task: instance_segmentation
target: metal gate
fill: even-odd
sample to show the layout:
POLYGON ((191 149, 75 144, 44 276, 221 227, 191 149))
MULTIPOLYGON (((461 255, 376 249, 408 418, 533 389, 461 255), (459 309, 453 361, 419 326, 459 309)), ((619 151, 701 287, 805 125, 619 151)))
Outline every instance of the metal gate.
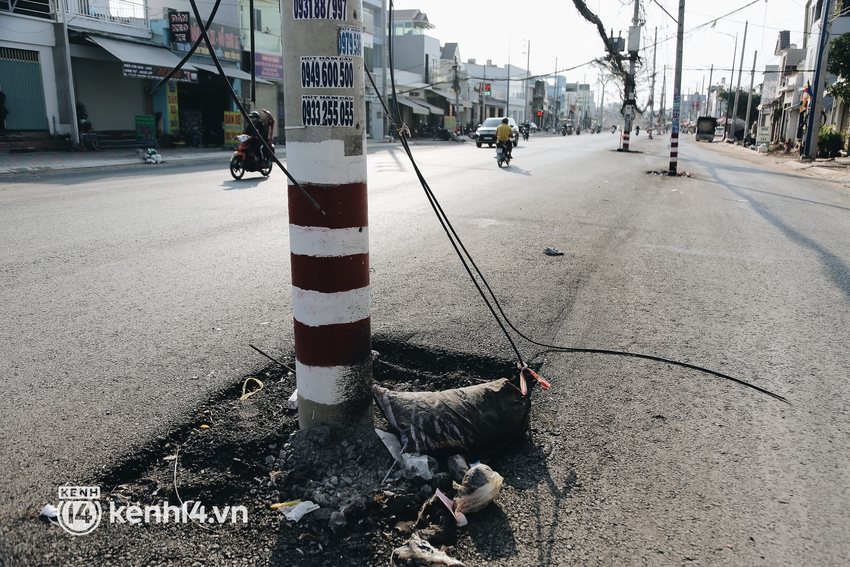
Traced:
POLYGON ((48 130, 48 123, 46 113, 41 69, 38 52, 11 48, 0 47, 0 90, 6 95, 5 104, 8 114, 5 119, 5 129, 10 130, 48 130))

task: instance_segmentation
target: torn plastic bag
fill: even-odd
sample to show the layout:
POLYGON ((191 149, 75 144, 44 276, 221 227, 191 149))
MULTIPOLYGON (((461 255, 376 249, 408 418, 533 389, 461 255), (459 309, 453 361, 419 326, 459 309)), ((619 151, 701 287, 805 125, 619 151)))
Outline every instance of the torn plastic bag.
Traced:
POLYGON ((503 378, 498 380, 468 387, 436 392, 394 392, 375 385, 372 390, 377 403, 388 422, 397 432, 408 451, 440 457, 460 453, 473 457, 478 457, 492 453, 506 445, 526 430, 530 408, 530 397, 522 395, 521 391, 507 379, 503 378))
POLYGON ((503 477, 484 464, 476 464, 467 471, 460 486, 455 482, 454 486, 457 491, 454 500, 454 513, 459 514, 465 514, 477 512, 485 507, 497 497, 503 482, 503 477))

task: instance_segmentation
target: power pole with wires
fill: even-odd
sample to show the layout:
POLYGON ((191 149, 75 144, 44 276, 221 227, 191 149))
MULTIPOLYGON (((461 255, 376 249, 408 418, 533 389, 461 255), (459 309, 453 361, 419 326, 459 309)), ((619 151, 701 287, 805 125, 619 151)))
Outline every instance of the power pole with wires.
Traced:
POLYGON ((669 168, 668 175, 674 176, 678 175, 678 143, 680 123, 680 99, 682 75, 683 44, 684 40, 684 26, 685 0, 680 0, 677 27, 677 40, 676 63, 674 77, 673 104, 670 144, 670 149, 669 168))
POLYGON ((624 129, 622 140, 622 151, 629 151, 630 141, 630 135, 634 111, 636 104, 636 96, 635 63, 640 45, 640 31, 639 22, 640 0, 635 0, 633 20, 628 39, 628 48, 630 59, 630 64, 628 77, 626 81, 625 88, 624 129))
POLYGON ((291 174, 321 207, 319 211, 290 183, 288 187, 289 231, 299 427, 305 429, 322 424, 341 426, 372 422, 372 371, 368 221, 367 206, 363 29, 358 2, 343 0, 316 3, 303 0, 283 0, 281 7, 287 147, 287 158, 291 174))

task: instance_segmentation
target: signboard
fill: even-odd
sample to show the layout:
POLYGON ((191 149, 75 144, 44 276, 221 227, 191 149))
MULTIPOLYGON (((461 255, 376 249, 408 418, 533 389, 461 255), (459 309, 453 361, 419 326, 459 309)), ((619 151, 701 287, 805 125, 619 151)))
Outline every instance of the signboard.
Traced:
POLYGON ((242 122, 242 116, 240 112, 224 111, 224 143, 225 147, 231 147, 235 148, 240 144, 236 137, 243 131, 242 122))
POLYGON ((167 92, 167 108, 168 132, 175 135, 179 133, 179 112, 177 86, 173 83, 170 82, 166 84, 167 92))
POLYGON ((301 56, 301 88, 354 88, 354 72, 353 57, 319 56, 301 56))
POLYGON ((316 19, 344 20, 346 16, 347 0, 293 0, 293 18, 296 20, 318 20, 316 19))
POLYGON ((135 115, 135 134, 136 144, 141 146, 144 145, 152 147, 156 144, 156 130, 155 117, 151 115, 135 115))
POLYGON ((179 43, 190 43, 190 16, 189 12, 171 12, 169 15, 169 28, 171 35, 171 40, 172 46, 179 43))
MULTIPOLYGON (((222 60, 241 62, 242 49, 239 28, 218 24, 214 24, 206 31, 216 55, 222 60)), ((183 42, 175 41, 173 35, 171 47, 173 51, 188 52, 193 42, 201 36, 201 29, 194 17, 190 16, 188 24, 188 34, 187 41, 183 42)), ((195 54, 209 57, 211 55, 206 43, 202 41, 196 50, 195 54)))
POLYGON ((283 81, 283 76, 282 56, 277 55, 273 55, 261 53, 255 53, 254 69, 257 77, 274 81, 283 81))
MULTIPOLYGON (((122 72, 123 76, 132 78, 153 79, 161 79, 165 77, 172 71, 172 67, 164 67, 133 63, 122 63, 122 72)), ((169 80, 183 82, 197 82, 197 73, 181 69, 169 80)))
POLYGON ((307 95, 302 95, 302 126, 333 126, 352 127, 354 123, 354 96, 307 95))
POLYGON ((345 27, 340 27, 338 45, 338 54, 344 56, 350 56, 363 57, 363 49, 362 30, 357 28, 345 27))
POLYGON ((456 126, 456 117, 454 116, 448 116, 444 117, 444 127, 450 131, 454 130, 456 126))
POLYGON ((769 127, 765 126, 760 126, 757 136, 757 145, 766 144, 770 143, 769 135, 770 137, 770 131, 769 127))

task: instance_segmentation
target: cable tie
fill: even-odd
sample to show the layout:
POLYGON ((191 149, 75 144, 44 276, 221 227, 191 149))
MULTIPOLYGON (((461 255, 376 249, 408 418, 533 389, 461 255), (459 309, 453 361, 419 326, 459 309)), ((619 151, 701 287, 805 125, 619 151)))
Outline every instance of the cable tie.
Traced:
POLYGON ((520 371, 520 384, 523 395, 527 395, 527 388, 525 376, 525 372, 530 373, 531 377, 535 379, 541 386, 548 390, 551 386, 550 383, 541 377, 526 364, 519 361, 516 364, 520 371))

